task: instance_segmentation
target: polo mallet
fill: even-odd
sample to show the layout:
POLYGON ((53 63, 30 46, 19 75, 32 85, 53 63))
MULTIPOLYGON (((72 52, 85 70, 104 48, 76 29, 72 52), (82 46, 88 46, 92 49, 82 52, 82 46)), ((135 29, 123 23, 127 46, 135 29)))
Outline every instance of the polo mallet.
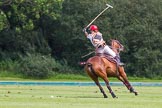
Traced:
POLYGON ((107 7, 96 16, 85 28, 88 28, 98 17, 102 14, 109 8, 113 8, 114 7, 108 4, 106 4, 107 7))
POLYGON ((81 58, 84 58, 96 52, 94 51, 91 52, 85 55, 81 56, 81 58))
MULTIPOLYGON (((84 29, 87 29, 98 17, 102 14, 109 8, 113 8, 114 7, 108 4, 106 4, 107 7, 96 16, 84 29)), ((83 56, 80 57, 83 58, 90 55, 91 54, 96 52, 94 51, 91 52, 83 56)))

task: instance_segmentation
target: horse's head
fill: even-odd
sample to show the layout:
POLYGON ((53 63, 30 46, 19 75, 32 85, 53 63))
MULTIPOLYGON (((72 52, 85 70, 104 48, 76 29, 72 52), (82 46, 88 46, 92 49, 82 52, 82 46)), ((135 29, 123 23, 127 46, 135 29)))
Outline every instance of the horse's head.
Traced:
POLYGON ((117 40, 111 39, 111 47, 114 52, 118 54, 119 53, 121 53, 119 52, 124 50, 124 46, 117 40))

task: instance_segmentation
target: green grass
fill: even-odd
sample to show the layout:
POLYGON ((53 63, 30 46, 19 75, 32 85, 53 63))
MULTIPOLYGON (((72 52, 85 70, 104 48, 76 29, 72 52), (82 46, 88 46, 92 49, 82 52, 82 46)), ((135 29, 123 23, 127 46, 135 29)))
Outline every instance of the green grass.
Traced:
MULTIPOLYGON (((92 81, 88 75, 84 72, 81 74, 77 74, 79 73, 73 74, 75 73, 71 74, 65 73, 66 74, 61 73, 57 73, 52 76, 48 77, 50 78, 44 79, 24 78, 23 75, 19 74, 14 74, 17 72, 13 73, 15 72, 1 71, 0 72, 0 80, 11 80, 22 81, 26 80, 24 81, 28 80, 27 81, 31 80, 29 81, 33 80, 36 81, 34 80, 39 81, 39 80, 42 81, 92 81)), ((133 77, 129 77, 129 81, 132 82, 161 82, 162 79, 151 79, 145 78, 133 77)), ((109 82, 114 81, 119 81, 118 79, 113 77, 112 79, 112 77, 108 79, 111 81, 109 82)), ((99 80, 103 81, 102 79, 99 80)))
POLYGON ((110 95, 105 86, 104 89, 109 97, 110 98, 104 99, 97 86, 2 86, 1 84, 0 89, 0 108, 161 108, 162 106, 162 91, 161 87, 135 87, 135 88, 139 93, 138 97, 133 95, 135 94, 129 93, 129 91, 123 86, 112 86, 112 88, 118 97, 117 99, 113 99, 110 95))

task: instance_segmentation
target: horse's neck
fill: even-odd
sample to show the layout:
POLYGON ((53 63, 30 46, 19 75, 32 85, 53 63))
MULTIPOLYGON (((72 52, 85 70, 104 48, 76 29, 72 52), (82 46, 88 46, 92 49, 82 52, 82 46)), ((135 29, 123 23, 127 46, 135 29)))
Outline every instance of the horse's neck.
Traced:
POLYGON ((116 47, 111 45, 111 49, 117 54, 118 54, 121 52, 117 49, 120 49, 116 47))
POLYGON ((117 54, 121 53, 119 52, 122 51, 123 51, 123 45, 121 44, 120 43, 118 40, 112 40, 111 43, 111 47, 113 51, 117 54))

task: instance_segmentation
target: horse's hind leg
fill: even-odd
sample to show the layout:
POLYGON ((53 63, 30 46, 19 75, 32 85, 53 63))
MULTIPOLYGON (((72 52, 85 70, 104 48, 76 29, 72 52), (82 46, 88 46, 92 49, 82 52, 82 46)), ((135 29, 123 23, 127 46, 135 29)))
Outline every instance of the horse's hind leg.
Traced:
POLYGON ((90 75, 90 76, 95 83, 99 88, 101 93, 103 94, 104 98, 108 98, 108 97, 105 92, 101 85, 100 84, 97 76, 90 75))
POLYGON ((105 93, 105 92, 99 82, 98 79, 95 81, 96 84, 99 88, 104 97, 104 98, 108 98, 108 97, 105 93))
POLYGON ((105 92, 103 88, 102 87, 99 82, 98 77, 94 72, 92 68, 92 67, 87 68, 89 69, 87 72, 88 74, 95 83, 99 88, 104 97, 104 98, 108 98, 108 97, 105 92))
POLYGON ((102 79, 105 81, 107 87, 113 98, 117 98, 117 97, 114 93, 111 88, 107 77, 102 79))
POLYGON ((113 98, 116 98, 116 96, 112 90, 109 83, 106 72, 106 70, 102 68, 100 68, 98 73, 100 73, 99 76, 100 77, 104 80, 107 87, 113 98))

